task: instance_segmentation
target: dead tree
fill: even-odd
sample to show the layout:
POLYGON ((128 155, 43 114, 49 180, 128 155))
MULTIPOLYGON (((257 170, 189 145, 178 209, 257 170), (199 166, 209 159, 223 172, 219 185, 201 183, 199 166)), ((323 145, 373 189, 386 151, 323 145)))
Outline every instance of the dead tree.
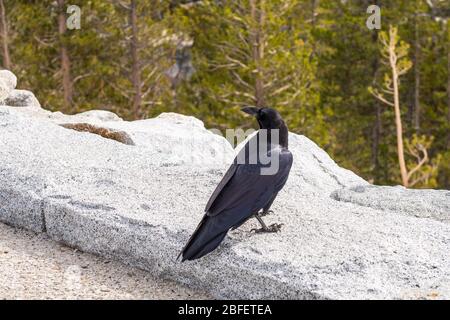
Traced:
MULTIPOLYGON (((390 75, 386 74, 383 88, 380 91, 376 89, 370 88, 371 93, 380 101, 394 108, 395 112, 395 117, 397 144, 397 151, 402 183, 405 187, 409 187, 409 180, 408 171, 405 160, 404 151, 403 132, 400 107, 399 90, 400 83, 399 78, 406 73, 412 66, 411 62, 407 59, 407 55, 409 47, 406 43, 400 41, 397 32, 397 28, 390 25, 389 34, 382 32, 379 37, 382 46, 381 51, 382 57, 384 58, 382 62, 390 68, 390 75), (391 98, 386 98, 387 94, 391 98)), ((416 171, 421 168, 420 167, 414 170, 416 171)))

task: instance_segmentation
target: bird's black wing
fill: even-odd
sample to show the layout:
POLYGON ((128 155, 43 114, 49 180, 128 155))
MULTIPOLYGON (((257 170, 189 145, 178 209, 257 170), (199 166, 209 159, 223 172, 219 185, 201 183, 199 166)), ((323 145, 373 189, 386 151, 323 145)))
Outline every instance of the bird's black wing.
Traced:
POLYGON ((256 164, 235 164, 234 174, 223 187, 207 210, 205 215, 212 216, 217 216, 230 209, 239 208, 252 211, 246 214, 250 215, 264 207, 273 197, 279 191, 280 191, 286 182, 292 165, 292 154, 287 150, 279 150, 272 152, 272 156, 277 156, 279 159, 279 169, 274 175, 267 175, 261 174, 261 170, 268 167, 260 163, 256 164))
POLYGON ((199 258, 215 249, 221 242, 230 229, 240 225, 256 212, 265 206, 285 184, 292 164, 292 155, 287 149, 279 149, 275 152, 279 159, 279 168, 278 172, 272 175, 265 175, 261 174, 261 169, 265 166, 260 163, 254 164, 242 164, 234 163, 225 176, 227 181, 221 185, 220 189, 217 193, 219 186, 213 194, 214 198, 207 206, 208 210, 186 246, 182 252, 183 260, 191 260, 199 258))
POLYGON ((249 164, 250 153, 249 149, 252 142, 258 143, 259 139, 259 132, 258 134, 250 138, 246 143, 240 150, 238 154, 220 182, 215 189, 210 198, 205 208, 205 213, 209 212, 212 206, 217 198, 221 193, 224 188, 235 174, 240 164, 239 163, 238 159, 244 160, 243 163, 245 164, 249 164))
POLYGON ((236 171, 237 167, 236 160, 235 160, 232 165, 231 165, 218 185, 212 194, 205 208, 205 212, 209 211, 212 205, 222 190, 227 184, 234 175, 236 171))

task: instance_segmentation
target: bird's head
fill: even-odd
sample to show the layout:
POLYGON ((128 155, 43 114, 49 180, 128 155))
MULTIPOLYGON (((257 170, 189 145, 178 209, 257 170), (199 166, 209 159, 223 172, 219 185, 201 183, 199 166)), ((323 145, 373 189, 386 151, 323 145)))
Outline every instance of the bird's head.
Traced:
POLYGON ((240 110, 246 113, 255 117, 258 122, 261 129, 281 129, 285 124, 282 118, 278 112, 274 109, 266 107, 261 108, 250 106, 246 106, 240 110))

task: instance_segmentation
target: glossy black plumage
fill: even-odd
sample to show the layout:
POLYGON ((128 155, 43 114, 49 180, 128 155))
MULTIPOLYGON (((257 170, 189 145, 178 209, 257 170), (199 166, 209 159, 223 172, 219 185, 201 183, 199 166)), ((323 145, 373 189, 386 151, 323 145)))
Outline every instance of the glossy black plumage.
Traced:
POLYGON ((284 122, 275 110, 267 108, 249 108, 248 112, 256 117, 260 125, 260 129, 267 129, 267 136, 261 130, 247 142, 245 146, 241 149, 240 154, 244 152, 245 156, 236 158, 213 193, 205 208, 205 214, 194 233, 181 253, 182 261, 197 259, 214 250, 222 241, 230 229, 235 229, 262 209, 267 212, 275 198, 286 182, 291 168, 293 159, 287 145, 288 130, 284 122), (270 167, 272 163, 265 164, 263 157, 259 156, 259 148, 264 148, 262 155, 278 158, 278 171, 274 174, 261 174, 261 169, 270 167), (269 141, 273 130, 279 130, 279 143, 266 145, 257 143, 258 149, 253 151, 251 141, 265 139, 269 141), (250 153, 254 155, 254 151, 258 154, 253 158, 251 158, 250 153), (252 163, 249 159, 256 159, 252 163))

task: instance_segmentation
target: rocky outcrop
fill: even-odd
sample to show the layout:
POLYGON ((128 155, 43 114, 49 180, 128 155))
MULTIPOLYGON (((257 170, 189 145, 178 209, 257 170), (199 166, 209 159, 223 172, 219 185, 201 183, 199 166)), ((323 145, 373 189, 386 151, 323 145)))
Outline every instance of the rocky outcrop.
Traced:
POLYGON ((120 260, 147 270, 157 276, 178 281, 210 292, 217 298, 242 298, 371 299, 450 298, 450 225, 448 219, 449 190, 412 190, 396 187, 380 187, 371 185, 350 171, 340 168, 327 154, 307 137, 290 134, 290 147, 294 156, 294 163, 289 180, 273 206, 274 213, 266 217, 268 223, 279 222, 284 224, 282 232, 275 234, 254 234, 249 231, 258 225, 252 220, 230 234, 217 250, 200 260, 181 264, 174 260, 203 215, 203 207, 234 156, 234 151, 224 138, 205 129, 200 120, 176 114, 163 114, 156 118, 130 122, 113 117, 102 118, 96 111, 86 115, 67 116, 29 107, 18 108, 3 105, 0 109, 0 221, 39 232, 45 232, 54 239, 85 251, 120 260), (95 134, 64 129, 60 123, 87 123, 126 132, 136 145, 127 145, 95 134))
POLYGON ((15 88, 17 84, 17 79, 15 75, 11 72, 8 70, 0 70, 0 102, 3 102, 6 98, 10 96, 11 93, 15 88))
POLYGON ((4 105, 6 105, 16 107, 24 107, 39 108, 40 104, 32 92, 25 90, 12 90, 4 101, 4 105))
POLYGON ((450 190, 444 190, 413 190, 405 188, 402 186, 391 187, 385 186, 362 185, 354 187, 338 189, 331 194, 331 197, 336 200, 355 204, 361 206, 394 213, 402 213, 417 217, 426 218, 430 218, 450 223, 450 190))

